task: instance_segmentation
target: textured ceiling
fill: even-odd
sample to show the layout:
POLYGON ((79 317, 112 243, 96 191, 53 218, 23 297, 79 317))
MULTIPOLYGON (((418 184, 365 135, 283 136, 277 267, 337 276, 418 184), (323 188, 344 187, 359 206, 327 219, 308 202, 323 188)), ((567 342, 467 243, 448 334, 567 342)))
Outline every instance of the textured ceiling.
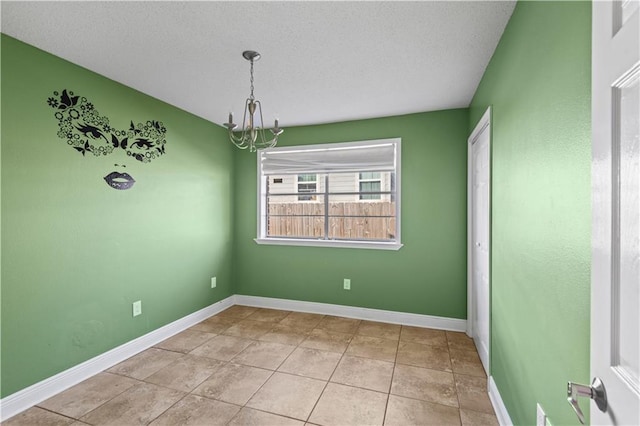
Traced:
POLYGON ((381 2, 78 2, 15 2, 1 1, 2 32, 218 124, 225 121, 230 110, 240 116, 249 90, 249 63, 242 58, 241 52, 248 49, 260 51, 263 58, 255 64, 255 96, 262 102, 265 122, 279 116, 282 127, 403 114, 468 106, 515 5, 515 1, 381 2))

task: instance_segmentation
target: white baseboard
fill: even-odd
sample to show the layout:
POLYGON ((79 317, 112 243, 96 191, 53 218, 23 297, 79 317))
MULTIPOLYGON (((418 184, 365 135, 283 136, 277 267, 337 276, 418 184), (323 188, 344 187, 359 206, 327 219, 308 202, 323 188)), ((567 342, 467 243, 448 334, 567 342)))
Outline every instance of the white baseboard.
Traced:
POLYGON ((95 357, 6 397, 0 400, 0 421, 4 421, 13 416, 91 377, 172 336, 233 305, 235 297, 231 296, 155 330, 95 357))
POLYGON ((347 317, 351 318, 406 325, 462 332, 466 331, 466 320, 417 314, 382 310, 312 302, 254 296, 235 295, 235 304, 257 307, 269 308, 347 317))
POLYGON ((504 404, 495 382, 491 375, 488 380, 489 397, 492 404, 497 417, 498 421, 501 426, 511 426, 514 424, 511 420, 508 412, 504 404))

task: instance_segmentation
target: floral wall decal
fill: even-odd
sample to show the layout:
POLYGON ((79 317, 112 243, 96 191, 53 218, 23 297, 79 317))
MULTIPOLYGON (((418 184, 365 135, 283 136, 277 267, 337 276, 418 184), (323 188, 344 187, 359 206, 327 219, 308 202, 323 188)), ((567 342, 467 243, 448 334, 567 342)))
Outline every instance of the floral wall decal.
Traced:
MULTIPOLYGON (((135 124, 132 120, 128 129, 122 130, 112 127, 109 118, 101 115, 91 102, 87 98, 76 95, 71 91, 65 89, 61 92, 55 91, 47 100, 48 105, 57 111, 53 114, 58 121, 59 128, 57 135, 82 155, 92 154, 97 157, 109 155, 120 149, 126 152, 127 156, 143 163, 148 163, 160 156, 165 154, 166 134, 166 129, 163 123, 155 120, 135 124)), ((124 172, 113 171, 104 177, 105 182, 112 188, 120 190, 130 189, 136 181, 128 173, 124 172)))

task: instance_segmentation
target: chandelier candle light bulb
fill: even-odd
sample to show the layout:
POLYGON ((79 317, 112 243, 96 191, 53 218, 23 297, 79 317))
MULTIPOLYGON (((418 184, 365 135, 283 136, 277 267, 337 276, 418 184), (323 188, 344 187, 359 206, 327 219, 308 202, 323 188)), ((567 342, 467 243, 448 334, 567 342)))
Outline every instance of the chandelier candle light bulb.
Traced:
POLYGON ((258 151, 256 149, 270 148, 276 145, 278 136, 284 132, 279 126, 278 119, 275 119, 274 126, 271 130, 273 137, 271 140, 267 140, 264 129, 262 127, 264 122, 261 105, 260 101, 256 100, 254 96, 253 74, 254 62, 260 59, 260 53, 253 51, 243 51, 243 57, 251 63, 250 70, 250 96, 246 99, 245 104, 244 117, 242 123, 242 128, 236 132, 233 131, 239 126, 233 123, 233 113, 229 112, 228 122, 223 125, 228 128, 229 136, 232 143, 242 150, 248 148, 252 152, 258 151), (258 126, 255 125, 257 120, 258 126))

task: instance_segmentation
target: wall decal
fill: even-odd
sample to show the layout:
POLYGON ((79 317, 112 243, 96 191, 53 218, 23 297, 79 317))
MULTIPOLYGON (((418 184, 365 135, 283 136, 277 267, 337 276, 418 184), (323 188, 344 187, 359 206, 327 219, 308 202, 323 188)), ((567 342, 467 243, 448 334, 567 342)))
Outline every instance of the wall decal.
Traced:
MULTIPOLYGON (((132 120, 128 129, 122 130, 112 127, 109 119, 105 116, 101 116, 92 103, 88 101, 86 97, 81 97, 65 89, 61 92, 55 91, 47 100, 48 105, 56 110, 54 115, 58 122, 59 129, 57 135, 82 155, 92 154, 97 157, 111 154, 122 148, 127 156, 143 163, 148 163, 160 156, 165 154, 166 129, 161 121, 150 121, 135 124, 132 120)), ((103 178, 111 188, 122 190, 130 189, 136 181, 127 173, 113 171, 103 178)), ((115 164, 116 168, 126 166, 115 164)))
POLYGON ((121 190, 125 190, 131 188, 136 181, 126 172, 122 173, 114 171, 105 176, 104 179, 108 185, 115 189, 121 190))

